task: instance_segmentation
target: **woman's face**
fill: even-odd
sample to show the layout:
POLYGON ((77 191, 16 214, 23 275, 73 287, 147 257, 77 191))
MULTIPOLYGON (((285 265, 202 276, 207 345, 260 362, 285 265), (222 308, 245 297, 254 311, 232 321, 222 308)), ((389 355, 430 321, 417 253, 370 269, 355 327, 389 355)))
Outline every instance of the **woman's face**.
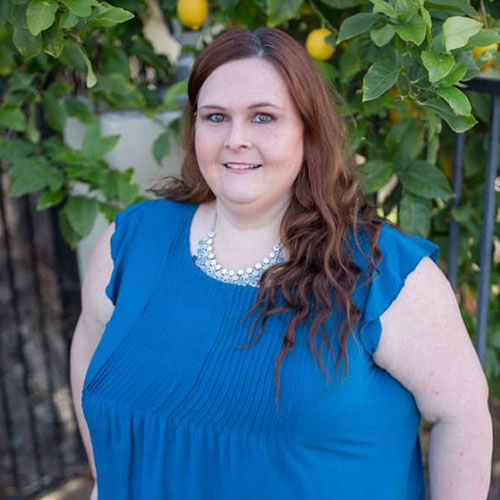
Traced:
POLYGON ((232 205, 250 204, 256 208, 286 205, 290 199, 291 189, 303 162, 303 125, 298 111, 281 76, 270 62, 255 57, 229 62, 219 67, 209 76, 200 89, 195 127, 195 150, 201 173, 217 198, 232 205))

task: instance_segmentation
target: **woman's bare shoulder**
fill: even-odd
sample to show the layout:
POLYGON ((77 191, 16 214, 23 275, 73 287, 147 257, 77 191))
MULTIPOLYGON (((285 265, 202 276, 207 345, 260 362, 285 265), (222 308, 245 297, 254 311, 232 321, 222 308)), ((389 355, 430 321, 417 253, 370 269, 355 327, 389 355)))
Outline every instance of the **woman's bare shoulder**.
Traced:
POLYGON ((452 420, 467 411, 472 412, 480 410, 486 405, 488 391, 485 377, 465 325, 453 290, 447 278, 440 269, 429 257, 425 257, 408 277, 400 294, 381 318, 382 326, 382 334, 379 346, 373 357, 375 362, 403 384, 414 396, 422 414, 427 421, 452 420))

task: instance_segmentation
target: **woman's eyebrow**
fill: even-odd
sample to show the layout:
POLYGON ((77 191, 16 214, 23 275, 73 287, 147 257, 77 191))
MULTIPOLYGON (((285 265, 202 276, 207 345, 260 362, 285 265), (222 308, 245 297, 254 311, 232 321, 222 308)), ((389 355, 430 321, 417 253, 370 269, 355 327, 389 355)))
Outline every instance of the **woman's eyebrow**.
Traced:
MULTIPOLYGON (((266 102, 260 102, 258 103, 252 104, 248 106, 248 109, 251 109, 259 107, 273 107, 284 110, 284 108, 274 104, 266 102)), ((218 105, 204 105, 198 108, 200 109, 209 108, 223 110, 227 109, 222 106, 218 105)))

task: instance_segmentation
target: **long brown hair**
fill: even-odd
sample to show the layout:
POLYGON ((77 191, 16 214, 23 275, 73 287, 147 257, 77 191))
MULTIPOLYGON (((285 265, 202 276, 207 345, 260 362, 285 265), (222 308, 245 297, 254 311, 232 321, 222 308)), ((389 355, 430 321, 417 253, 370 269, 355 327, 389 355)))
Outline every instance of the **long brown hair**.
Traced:
POLYGON ((359 229, 367 229, 371 244, 367 277, 371 279, 372 271, 381 257, 378 241, 381 225, 375 209, 365 198, 353 170, 353 162, 349 162, 345 129, 338 117, 331 88, 316 69, 311 58, 302 46, 289 35, 276 28, 260 28, 254 31, 244 28, 227 30, 204 49, 195 62, 188 83, 188 98, 181 136, 181 144, 185 152, 180 179, 168 177, 163 187, 150 189, 158 196, 186 202, 203 203, 216 198, 202 176, 196 158, 194 141, 197 101, 200 89, 209 75, 220 66, 230 61, 257 57, 271 62, 284 80, 304 123, 304 162, 293 186, 291 199, 280 225, 281 241, 289 252, 289 259, 268 269, 262 277, 256 303, 248 314, 261 310, 250 329, 252 337, 257 322, 261 321, 259 332, 254 344, 260 339, 267 319, 272 315, 287 311, 293 312, 275 365, 276 391, 276 405, 279 397, 279 368, 284 357, 295 347, 297 325, 312 320, 309 336, 309 347, 329 380, 329 374, 324 368, 322 353, 325 343, 332 357, 332 334, 325 333, 324 324, 332 314, 334 305, 345 317, 339 335, 339 351, 335 365, 336 372, 344 357, 344 378, 348 368, 347 341, 360 319, 361 311, 353 302, 351 296, 362 273, 349 254, 349 233, 353 233, 357 245, 359 229), (281 289, 285 305, 277 306, 277 289, 281 289), (316 335, 322 337, 319 351, 316 344, 316 335), (332 290, 337 302, 332 302, 332 290))

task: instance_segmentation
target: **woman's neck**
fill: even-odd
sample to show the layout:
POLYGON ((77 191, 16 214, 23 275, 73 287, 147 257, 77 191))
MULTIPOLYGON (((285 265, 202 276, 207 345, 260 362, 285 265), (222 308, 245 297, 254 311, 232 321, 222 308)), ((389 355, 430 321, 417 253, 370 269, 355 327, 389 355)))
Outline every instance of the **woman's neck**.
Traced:
POLYGON ((215 228, 214 247, 214 252, 218 261, 225 267, 233 269, 251 266, 268 255, 274 245, 280 241, 279 230, 282 218, 287 208, 287 204, 275 205, 271 207, 261 208, 246 206, 229 207, 221 201, 217 200, 209 205, 209 211, 210 226, 206 228, 208 232, 212 228, 215 211, 217 211, 215 228))

